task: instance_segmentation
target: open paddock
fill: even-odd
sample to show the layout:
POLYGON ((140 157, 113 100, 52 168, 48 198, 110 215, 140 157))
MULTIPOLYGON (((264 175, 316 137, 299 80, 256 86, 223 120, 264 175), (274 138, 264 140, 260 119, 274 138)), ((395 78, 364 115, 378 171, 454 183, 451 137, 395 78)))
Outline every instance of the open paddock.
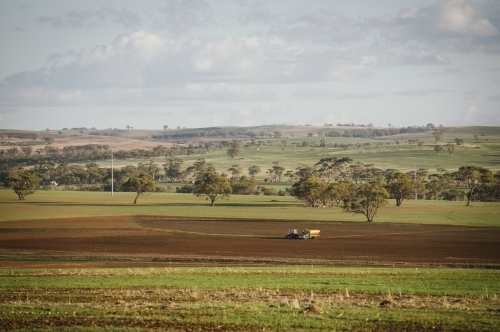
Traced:
POLYGON ((138 216, 73 218, 8 221, 0 223, 0 268, 54 265, 54 260, 65 261, 64 257, 73 257, 60 264, 72 264, 92 266, 153 266, 194 262, 198 263, 269 264, 356 264, 411 266, 443 265, 448 266, 500 266, 500 228, 467 226, 340 222, 224 219, 180 217, 138 216), (321 238, 314 240, 299 240, 285 239, 284 235, 288 228, 321 230, 321 238), (51 259, 39 257, 60 257, 51 259))

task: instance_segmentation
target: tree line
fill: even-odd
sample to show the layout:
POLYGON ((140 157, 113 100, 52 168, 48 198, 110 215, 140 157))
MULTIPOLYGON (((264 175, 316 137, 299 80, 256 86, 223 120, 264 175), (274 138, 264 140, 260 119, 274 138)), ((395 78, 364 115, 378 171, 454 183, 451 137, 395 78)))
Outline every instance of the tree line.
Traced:
MULTIPOLYGON (((180 193, 193 193, 201 196, 200 182, 224 178, 228 182, 223 184, 225 198, 232 194, 271 194, 291 195, 296 197, 309 207, 338 206, 345 210, 364 214, 368 220, 373 220, 377 209, 387 203, 386 198, 393 198, 399 207, 405 200, 416 198, 425 199, 467 200, 467 205, 474 201, 500 201, 500 171, 495 174, 489 169, 477 166, 463 166, 453 173, 439 167, 436 173, 430 174, 425 168, 404 173, 394 169, 382 170, 371 165, 352 161, 349 157, 338 158, 332 157, 322 159, 312 166, 300 164, 293 170, 288 170, 277 161, 272 163, 266 172, 268 182, 282 182, 285 178, 294 184, 285 191, 278 192, 272 188, 258 187, 258 182, 254 177, 263 172, 259 165, 252 165, 245 170, 236 163, 220 174, 212 163, 200 158, 191 165, 185 166, 182 158, 169 158, 161 167, 152 160, 147 163, 140 163, 136 166, 130 165, 114 170, 113 185, 115 191, 134 191, 139 193, 136 199, 145 192, 156 191, 165 191, 164 187, 157 187, 155 181, 180 182, 185 184, 175 190, 180 193), (207 174, 216 174, 219 176, 210 176, 207 180, 207 174)), ((23 199, 40 187, 48 190, 51 184, 66 185, 67 190, 111 191, 111 169, 101 167, 94 162, 83 165, 71 165, 66 162, 57 164, 49 160, 41 160, 29 170, 22 167, 3 167, 0 171, 0 183, 5 187, 10 187, 23 199)))

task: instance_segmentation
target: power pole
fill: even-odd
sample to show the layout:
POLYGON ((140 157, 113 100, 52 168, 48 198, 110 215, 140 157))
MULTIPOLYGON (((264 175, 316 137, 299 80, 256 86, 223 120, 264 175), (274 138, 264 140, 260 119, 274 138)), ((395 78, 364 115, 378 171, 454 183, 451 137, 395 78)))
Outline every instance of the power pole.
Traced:
POLYGON ((113 196, 114 188, 114 174, 113 165, 114 167, 113 162, 113 149, 112 147, 111 156, 111 175, 112 179, 111 186, 111 196, 113 196))
MULTIPOLYGON (((417 173, 416 164, 415 164, 414 178, 415 182, 417 178, 417 173)), ((416 200, 418 199, 417 190, 415 187, 415 200, 416 200)))

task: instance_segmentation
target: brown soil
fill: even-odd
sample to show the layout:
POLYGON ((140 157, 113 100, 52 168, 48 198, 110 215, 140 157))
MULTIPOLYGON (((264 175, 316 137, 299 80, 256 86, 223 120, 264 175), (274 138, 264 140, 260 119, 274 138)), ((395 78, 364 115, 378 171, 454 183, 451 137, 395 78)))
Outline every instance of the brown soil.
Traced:
POLYGON ((406 266, 435 265, 462 266, 466 265, 481 266, 500 265, 500 228, 378 223, 301 222, 294 221, 201 219, 145 216, 141 217, 102 217, 1 222, 0 229, 0 267, 110 266, 160 266, 179 263, 188 264, 283 264, 287 263, 324 264, 364 264, 406 266), (321 238, 314 240, 299 240, 285 239, 284 235, 288 228, 321 230, 321 238))

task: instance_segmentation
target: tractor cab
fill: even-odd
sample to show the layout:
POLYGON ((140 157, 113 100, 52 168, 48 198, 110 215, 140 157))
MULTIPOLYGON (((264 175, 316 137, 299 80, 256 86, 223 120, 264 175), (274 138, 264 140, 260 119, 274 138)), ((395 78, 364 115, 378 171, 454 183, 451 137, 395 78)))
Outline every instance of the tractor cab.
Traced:
POLYGON ((299 235, 297 229, 289 229, 286 234, 285 237, 286 238, 298 238, 299 235))

